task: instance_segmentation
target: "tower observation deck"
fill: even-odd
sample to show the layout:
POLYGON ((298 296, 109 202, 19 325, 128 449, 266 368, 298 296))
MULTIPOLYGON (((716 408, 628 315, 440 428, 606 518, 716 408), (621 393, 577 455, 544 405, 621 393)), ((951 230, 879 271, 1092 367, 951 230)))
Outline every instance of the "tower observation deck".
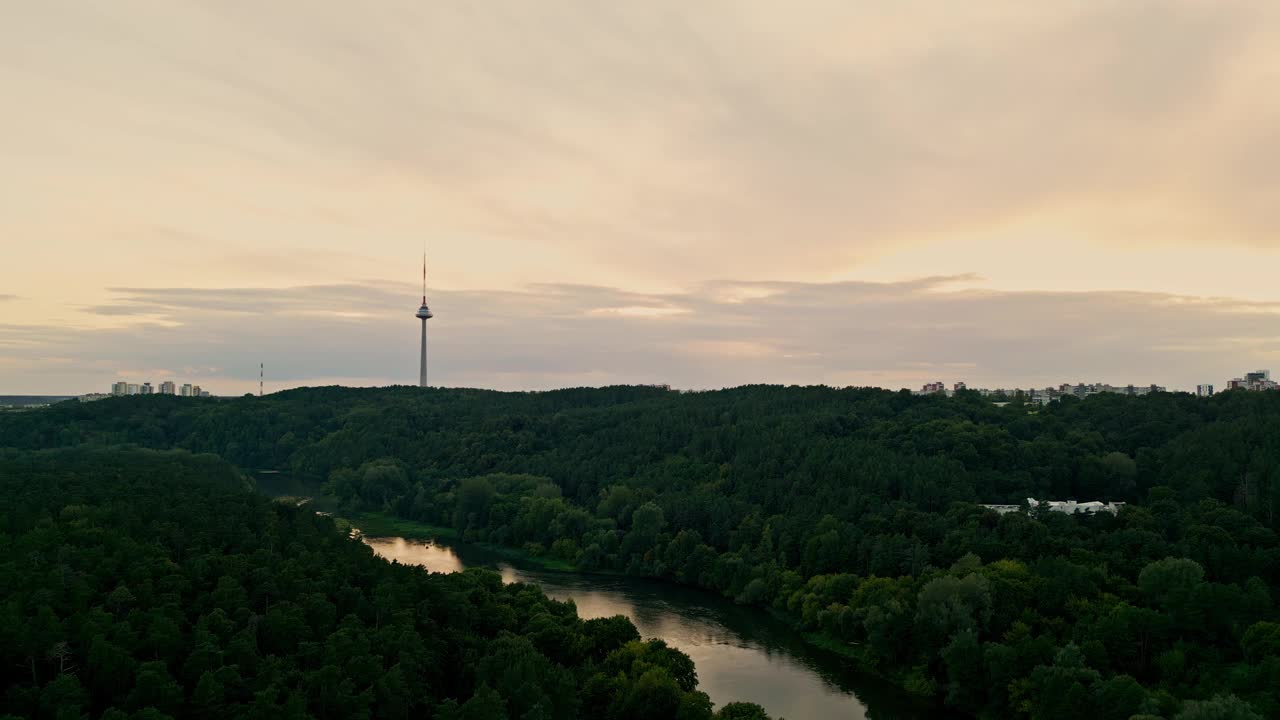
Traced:
POLYGON ((426 260, 424 252, 423 261, 423 287, 422 304, 414 315, 421 320, 420 365, 419 380, 419 387, 428 387, 427 339, 427 320, 434 316, 427 304, 425 292, 426 284, 426 260))

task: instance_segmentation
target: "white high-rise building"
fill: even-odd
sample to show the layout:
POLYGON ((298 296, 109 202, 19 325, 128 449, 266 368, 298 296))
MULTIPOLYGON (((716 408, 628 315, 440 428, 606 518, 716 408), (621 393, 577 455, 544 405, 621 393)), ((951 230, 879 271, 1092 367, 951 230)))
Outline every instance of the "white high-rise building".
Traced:
POLYGON ((140 386, 135 383, 127 383, 127 395, 136 395, 140 394, 140 386))
POLYGON ((112 383, 111 390, 111 394, 114 396, 122 396, 128 394, 128 383, 123 381, 112 383))
POLYGON ((1214 386, 1211 384, 1199 384, 1196 391, 1197 396, 1204 397, 1212 396, 1214 393, 1214 386))
POLYGON ((187 383, 181 386, 179 394, 182 397, 191 397, 193 388, 191 384, 187 383))
POLYGON ((176 395, 176 386, 174 381, 163 381, 160 386, 160 394, 176 395))
POLYGON ((149 395, 154 393, 154 388, 150 382, 144 382, 140 387, 140 394, 149 395))
POLYGON ((427 320, 434 316, 427 304, 425 295, 426 277, 425 252, 423 259, 423 289, 422 304, 414 316, 421 320, 420 367, 419 387, 424 387, 428 386, 427 361, 427 320))

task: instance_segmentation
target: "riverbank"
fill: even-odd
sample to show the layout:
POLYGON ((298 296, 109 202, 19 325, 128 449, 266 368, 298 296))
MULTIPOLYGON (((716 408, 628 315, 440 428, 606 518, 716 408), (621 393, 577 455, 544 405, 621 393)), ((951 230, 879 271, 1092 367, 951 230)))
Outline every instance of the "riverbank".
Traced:
MULTIPOLYGON (((454 528, 428 524, 376 512, 346 513, 361 532, 370 537, 400 537, 413 540, 454 542, 476 547, 525 567, 575 576, 607 576, 633 578, 709 594, 730 602, 734 601, 710 589, 678 582, 670 578, 628 575, 620 571, 607 569, 587 570, 578 569, 571 562, 531 554, 517 547, 467 540, 454 528)), ((738 606, 764 612, 788 626, 807 645, 847 661, 858 674, 885 684, 903 695, 896 701, 915 711, 954 717, 960 716, 954 710, 943 708, 937 700, 938 688, 921 673, 886 673, 868 658, 864 650, 820 631, 804 630, 796 617, 768 606, 733 603, 738 606)))
MULTIPOLYGON (((531 554, 515 547, 467 540, 454 528, 413 521, 378 512, 351 512, 336 517, 350 523, 368 537, 399 537, 410 540, 454 542, 476 547, 528 568, 577 576, 606 576, 635 578, 711 594, 716 597, 731 601, 713 590, 677 582, 668 578, 630 575, 614 570, 580 570, 568 561, 531 554)), ((806 631, 801 628, 797 618, 773 608, 749 604, 740 606, 763 611, 788 626, 808 645, 846 660, 862 675, 882 682, 906 694, 902 701, 921 711, 943 711, 936 701, 937 689, 921 675, 887 674, 870 661, 863 650, 819 631, 806 631)), ((954 716, 954 711, 947 710, 948 716, 954 716)))
MULTIPOLYGON (((582 572, 570 561, 529 552, 521 548, 476 541, 466 538, 454 528, 415 521, 376 511, 352 511, 341 508, 337 498, 323 493, 319 484, 301 482, 281 471, 269 470, 250 470, 249 475, 254 479, 257 491, 279 502, 301 506, 331 515, 336 522, 358 529, 361 533, 370 537, 402 537, 408 539, 425 541, 440 540, 469 543, 505 559, 554 572, 582 572)), ((615 574, 607 571, 599 574, 615 574)))
MULTIPOLYGON (((454 528, 415 521, 376 511, 345 511, 338 508, 337 500, 331 496, 317 495, 306 506, 333 514, 336 521, 350 525, 369 538, 400 538, 427 542, 460 543, 481 549, 489 554, 527 568, 568 575, 635 578, 706 593, 720 599, 732 601, 714 590, 676 581, 671 578, 628 575, 620 571, 607 569, 583 570, 566 560, 533 554, 521 548, 467 539, 454 528)), ((857 674, 880 681, 904 695, 895 702, 919 711, 933 711, 949 717, 955 717, 954 711, 944 710, 936 701, 936 688, 916 674, 888 674, 871 662, 862 649, 820 632, 804 630, 796 617, 768 606, 747 604, 740 607, 762 610, 791 629, 795 636, 811 647, 837 656, 850 664, 857 674)))
MULTIPOLYGON (((762 609, 777 620, 787 625, 807 644, 840 657, 850 663, 859 674, 874 678, 904 693, 922 709, 944 710, 937 698, 937 687, 915 675, 898 673, 892 674, 883 672, 860 645, 849 643, 820 631, 805 630, 797 617, 772 607, 750 606, 762 609)), ((957 715, 956 711, 947 708, 948 714, 957 715)))
POLYGON ((440 540, 463 542, 483 549, 497 556, 544 570, 568 573, 587 574, 575 567, 573 563, 562 559, 533 554, 522 549, 509 546, 482 542, 466 539, 454 528, 419 522, 377 512, 366 511, 362 512, 344 512, 334 515, 336 519, 344 520, 368 537, 402 537, 406 539, 427 541, 440 540))
POLYGON ((860 673, 876 678, 895 687, 915 699, 924 707, 940 710, 937 686, 920 672, 887 674, 880 670, 866 655, 860 648, 818 631, 802 631, 793 617, 785 615, 779 615, 786 621, 791 624, 807 643, 848 660, 860 673))
POLYGON ((435 572, 461 572, 468 568, 498 565, 504 582, 538 585, 548 597, 572 603, 583 620, 621 615, 629 618, 643 638, 659 638, 689 655, 697 667, 699 685, 718 705, 736 699, 759 703, 773 716, 806 720, 891 717, 900 720, 961 720, 920 704, 893 686, 857 670, 843 657, 807 642, 790 624, 754 606, 735 603, 717 593, 649 577, 556 572, 502 560, 491 552, 468 542, 442 540, 426 543, 401 537, 362 537, 379 556, 405 564, 419 565, 435 572))

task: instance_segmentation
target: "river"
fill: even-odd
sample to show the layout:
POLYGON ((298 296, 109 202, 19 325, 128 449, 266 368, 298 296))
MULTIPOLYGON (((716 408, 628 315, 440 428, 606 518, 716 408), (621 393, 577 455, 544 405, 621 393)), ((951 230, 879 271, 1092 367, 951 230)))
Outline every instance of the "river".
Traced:
POLYGON ((942 712, 915 707, 886 684, 858 675, 843 658, 805 643, 792 628, 762 610, 736 605, 713 593, 640 578, 553 572, 522 566, 477 546, 410 540, 399 537, 366 537, 362 538, 381 557, 423 567, 435 572, 455 572, 471 566, 496 567, 505 581, 537 584, 552 598, 574 601, 581 618, 596 618, 622 614, 630 618, 643 638, 659 637, 688 654, 696 663, 700 687, 717 706, 734 699, 759 703, 775 718, 791 720, 821 720, 842 718, 915 719, 944 717, 942 712))
MULTIPOLYGON (((537 583, 547 595, 560 600, 573 600, 581 617, 592 618, 622 614, 630 618, 643 638, 660 638, 689 655, 696 664, 700 689, 708 694, 717 707, 734 699, 759 703, 774 719, 799 720, 857 719, 884 720, 917 720, 957 717, 940 710, 923 708, 887 683, 859 674, 846 659, 805 642, 793 628, 761 609, 737 605, 712 592, 641 578, 546 571, 521 564, 487 549, 464 543, 429 542, 398 537, 363 537, 363 541, 382 557, 437 572, 456 572, 468 567, 491 567, 500 572, 505 582, 537 583)), ((258 473, 258 490, 270 496, 311 497, 317 490, 280 473, 258 473)))

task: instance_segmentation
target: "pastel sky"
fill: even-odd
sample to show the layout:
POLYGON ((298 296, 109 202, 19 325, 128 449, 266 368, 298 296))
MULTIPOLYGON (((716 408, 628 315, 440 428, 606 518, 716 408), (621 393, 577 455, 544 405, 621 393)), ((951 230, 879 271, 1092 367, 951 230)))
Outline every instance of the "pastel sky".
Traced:
POLYGON ((605 3, 589 0, 445 2, 302 0, 47 0, 7 4, 0 35, 0 394, 103 392, 113 380, 191 381, 224 395, 256 388, 258 362, 267 363, 268 386, 415 383, 420 256, 427 246, 433 383, 511 389, 653 381, 691 389, 761 382, 914 387, 931 380, 1001 387, 1094 381, 1191 387, 1280 362, 1280 4, 1269 0, 1035 2, 687 0, 605 3))

